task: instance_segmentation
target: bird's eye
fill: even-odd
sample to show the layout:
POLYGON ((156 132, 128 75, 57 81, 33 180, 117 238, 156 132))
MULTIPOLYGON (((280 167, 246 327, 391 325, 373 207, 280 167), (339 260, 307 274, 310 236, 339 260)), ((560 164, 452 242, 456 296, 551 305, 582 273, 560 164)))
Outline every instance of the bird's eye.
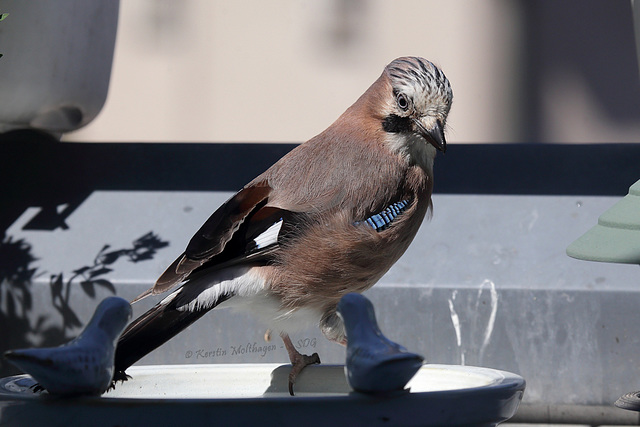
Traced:
POLYGON ((402 93, 401 93, 397 95, 397 103, 400 108, 404 111, 406 111, 409 107, 409 101, 406 95, 402 93))

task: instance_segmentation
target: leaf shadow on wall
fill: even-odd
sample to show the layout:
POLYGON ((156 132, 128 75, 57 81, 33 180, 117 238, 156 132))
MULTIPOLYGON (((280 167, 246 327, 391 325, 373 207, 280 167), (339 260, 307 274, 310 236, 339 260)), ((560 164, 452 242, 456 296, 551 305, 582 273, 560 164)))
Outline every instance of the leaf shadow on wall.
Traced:
MULTIPOLYGON (((43 275, 33 264, 38 260, 32 253, 31 245, 23 239, 14 240, 11 236, 6 236, 0 244, 0 325, 0 353, 10 349, 34 347, 48 347, 61 345, 74 337, 74 331, 84 326, 70 303, 72 292, 78 292, 79 288, 88 299, 96 299, 98 287, 116 295, 116 288, 107 276, 114 271, 113 264, 121 258, 135 263, 153 259, 157 251, 169 245, 151 231, 133 241, 130 247, 114 249, 106 243, 90 263, 75 269, 66 279, 64 273, 52 274, 49 278, 51 305, 58 315, 34 313, 33 289, 34 280, 43 275)), ((12 375, 21 372, 4 360, 0 358, 0 376, 12 375)))

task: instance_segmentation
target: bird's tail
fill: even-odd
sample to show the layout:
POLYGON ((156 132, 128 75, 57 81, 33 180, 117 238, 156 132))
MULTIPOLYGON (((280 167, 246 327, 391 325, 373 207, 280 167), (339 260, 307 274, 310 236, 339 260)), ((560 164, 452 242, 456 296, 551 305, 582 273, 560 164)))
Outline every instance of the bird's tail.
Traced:
POLYGON ((200 309, 190 310, 177 310, 176 298, 166 298, 135 320, 125 329, 118 342, 115 355, 115 374, 114 379, 126 379, 124 371, 143 357, 163 344, 186 328, 216 306, 230 298, 231 295, 220 294, 215 304, 200 309))

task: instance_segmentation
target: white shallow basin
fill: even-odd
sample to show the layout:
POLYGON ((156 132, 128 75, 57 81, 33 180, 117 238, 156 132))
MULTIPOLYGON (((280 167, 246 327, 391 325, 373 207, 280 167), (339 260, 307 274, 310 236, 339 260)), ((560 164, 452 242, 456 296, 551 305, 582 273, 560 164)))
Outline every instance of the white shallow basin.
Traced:
POLYGON ((324 425, 338 426, 345 425, 390 426, 495 425, 515 415, 526 384, 522 377, 507 372, 484 368, 447 365, 424 365, 408 385, 411 390, 388 396, 373 396, 352 392, 346 381, 343 366, 329 365, 309 366, 300 375, 295 386, 296 397, 289 396, 287 386, 290 365, 264 364, 217 364, 213 365, 161 365, 132 367, 127 371, 133 378, 100 397, 60 398, 46 394, 35 394, 28 388, 35 382, 27 374, 0 379, 0 425, 76 425, 89 423, 96 426, 109 425, 186 425, 190 423, 224 425, 324 425))

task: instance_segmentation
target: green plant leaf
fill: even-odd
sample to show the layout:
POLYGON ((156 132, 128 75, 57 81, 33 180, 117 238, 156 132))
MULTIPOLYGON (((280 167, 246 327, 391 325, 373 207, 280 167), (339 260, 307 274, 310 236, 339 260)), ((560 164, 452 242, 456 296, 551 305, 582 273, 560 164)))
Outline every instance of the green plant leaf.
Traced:
POLYGON ((1 14, 0 15, 0 21, 4 20, 5 18, 9 16, 9 13, 3 13, 1 14))

